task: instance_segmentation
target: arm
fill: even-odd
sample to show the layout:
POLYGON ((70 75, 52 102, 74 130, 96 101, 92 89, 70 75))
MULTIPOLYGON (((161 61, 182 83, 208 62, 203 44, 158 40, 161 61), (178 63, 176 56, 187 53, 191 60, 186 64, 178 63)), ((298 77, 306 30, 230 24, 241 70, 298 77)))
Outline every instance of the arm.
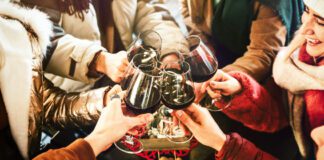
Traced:
POLYGON ((223 70, 227 72, 232 71, 241 71, 247 73, 259 82, 263 80, 271 74, 271 67, 275 57, 280 48, 285 44, 286 38, 286 28, 276 13, 271 9, 267 7, 256 2, 257 19, 252 22, 250 37, 250 43, 247 50, 243 56, 239 58, 233 63, 224 67, 223 70))
POLYGON ((134 28, 136 33, 140 33, 146 30, 147 30, 151 29, 156 31, 161 35, 162 41, 161 58, 163 58, 167 55, 177 50, 178 49, 183 49, 188 50, 188 46, 183 34, 182 33, 171 15, 170 15, 169 11, 162 7, 158 5, 153 5, 140 0, 137 4, 137 10, 135 19, 134 28))
POLYGON ((213 0, 203 0, 205 1, 197 0, 181 0, 181 7, 182 7, 181 11, 184 21, 185 24, 188 30, 190 35, 200 35, 202 39, 207 40, 204 34, 211 36, 211 28, 213 17, 213 0))
POLYGON ((50 150, 38 156, 33 160, 47 160, 51 159, 58 160, 64 159, 75 160, 94 160, 97 155, 108 148, 116 141, 120 139, 127 131, 136 126, 143 125, 148 123, 153 120, 152 114, 144 114, 133 117, 124 116, 122 110, 121 104, 121 100, 120 96, 114 95, 109 100, 108 106, 104 108, 95 128, 92 133, 83 139, 79 139, 74 142, 67 147, 59 149, 54 150, 50 150))
POLYGON ((93 78, 88 77, 87 74, 89 71, 89 66, 98 52, 105 51, 105 49, 99 45, 94 42, 88 40, 84 40, 78 39, 68 34, 60 33, 60 37, 54 37, 56 38, 53 42, 51 47, 48 51, 45 61, 46 66, 45 67, 46 71, 54 74, 88 83, 94 82, 99 77, 93 78))
POLYGON ((236 133, 231 133, 233 134, 226 135, 226 140, 222 148, 219 152, 215 154, 215 159, 218 160, 224 160, 222 159, 231 160, 237 159, 244 160, 251 160, 249 159, 258 160, 274 160, 278 159, 265 152, 256 147, 254 144, 243 138, 240 135, 236 133))
POLYGON ((205 83, 201 88, 201 92, 203 93, 207 92, 211 98, 216 100, 224 95, 228 96, 231 95, 233 96, 230 106, 222 111, 227 115, 227 116, 235 120, 240 122, 246 126, 255 130, 263 132, 274 132, 288 125, 288 121, 284 111, 284 107, 282 105, 281 96, 280 92, 283 91, 271 81, 273 83, 267 83, 266 85, 267 89, 263 88, 258 82, 248 75, 242 72, 230 72, 230 74, 225 73, 219 70, 216 74, 210 81, 205 83))
POLYGON ((63 148, 52 150, 50 150, 37 156, 32 160, 60 160, 64 159, 75 160, 96 160, 95 155, 89 143, 82 139, 79 139, 75 141, 68 146, 63 148))
POLYGON ((122 51, 117 54, 113 54, 106 52, 104 48, 99 45, 95 42, 87 40, 82 40, 65 33, 61 27, 54 25, 54 34, 52 38, 52 44, 48 47, 46 55, 44 59, 44 67, 47 72, 62 76, 68 78, 81 81, 87 83, 91 83, 99 79, 102 75, 104 73, 114 81, 118 83, 121 79, 123 75, 123 71, 128 65, 126 53, 122 51))
POLYGON ((44 89, 43 94, 44 104, 44 112, 45 116, 44 120, 44 124, 56 126, 54 127, 59 128, 68 128, 66 127, 74 128, 78 128, 81 126, 87 126, 92 125, 96 123, 100 115, 100 111, 104 105, 103 100, 111 94, 121 91, 120 87, 115 87, 110 90, 109 91, 110 87, 106 87, 98 89, 80 93, 67 93, 60 89, 53 86, 53 84, 46 79, 44 79, 44 89), (110 92, 105 95, 105 90, 110 92))
POLYGON ((216 159, 224 159, 228 160, 237 159, 241 159, 245 160, 249 159, 266 160, 275 159, 275 158, 259 149, 254 145, 250 142, 241 137, 235 133, 229 135, 225 135, 214 120, 207 109, 199 106, 193 103, 192 105, 183 110, 176 110, 175 115, 182 123, 188 127, 195 137, 199 142, 214 149, 219 152, 215 155, 216 159))
MULTIPOLYGON (((238 121, 248 127, 259 131, 268 132, 275 132, 288 125, 288 121, 285 115, 284 108, 281 103, 280 98, 273 98, 276 96, 270 94, 267 89, 266 89, 253 79, 253 78, 246 74, 241 72, 230 72, 230 75, 239 81, 242 87, 242 91, 234 96, 232 101, 231 106, 223 111, 226 115, 233 119, 238 121)), ((280 92, 277 92, 273 94, 280 94, 280 92)), ((275 87, 274 85, 270 87, 275 87)))

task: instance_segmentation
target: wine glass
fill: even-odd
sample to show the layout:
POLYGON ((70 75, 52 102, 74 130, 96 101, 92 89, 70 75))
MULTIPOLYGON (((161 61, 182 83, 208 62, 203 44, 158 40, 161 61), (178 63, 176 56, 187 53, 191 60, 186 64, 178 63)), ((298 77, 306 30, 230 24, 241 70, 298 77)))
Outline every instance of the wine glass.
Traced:
MULTIPOLYGON (((186 38, 189 45, 189 49, 190 49, 189 53, 184 53, 183 55, 185 56, 184 60, 189 63, 191 70, 192 80, 197 83, 201 83, 207 81, 215 75, 218 68, 218 62, 216 58, 212 52, 203 42, 199 37, 200 36, 193 35, 186 38)), ((212 100, 206 93, 206 95, 200 102, 201 105, 211 111, 220 111, 230 106, 231 98, 231 96, 222 96, 222 98, 216 100, 212 100)))
MULTIPOLYGON (((136 115, 144 113, 152 113, 156 111, 160 105, 161 93, 160 87, 161 73, 162 75, 161 69, 150 64, 140 64, 135 71, 132 77, 128 87, 126 91, 125 104, 126 102, 126 109, 136 115)), ((134 154, 141 152, 143 150, 143 146, 141 142, 136 138, 131 135, 125 135, 122 139, 114 143, 117 148, 125 153, 134 154)))
POLYGON ((127 57, 129 61, 130 62, 136 54, 142 54, 146 57, 150 57, 150 59, 155 58, 158 60, 160 59, 160 53, 162 44, 162 40, 161 37, 156 31, 152 30, 146 30, 138 35, 137 37, 131 44, 127 50, 128 55, 127 56, 127 57))
MULTIPOLYGON (((188 63, 183 61, 176 61, 178 62, 163 63, 163 73, 161 86, 162 94, 162 99, 163 104, 167 107, 166 110, 170 109, 175 110, 183 109, 187 107, 194 102, 195 98, 194 89, 194 84, 192 80, 190 67, 188 63)), ((177 143, 185 143, 191 140, 193 136, 191 132, 182 125, 179 120, 177 121, 174 119, 172 123, 174 125, 170 125, 169 129, 166 135, 169 141, 177 143)))
POLYGON ((139 53, 135 55, 130 62, 124 73, 123 78, 120 84, 122 89, 125 90, 127 89, 132 79, 133 75, 138 67, 138 66, 142 65, 141 67, 142 69, 146 67, 150 68, 159 67, 161 66, 161 63, 154 57, 150 57, 144 54, 139 53))

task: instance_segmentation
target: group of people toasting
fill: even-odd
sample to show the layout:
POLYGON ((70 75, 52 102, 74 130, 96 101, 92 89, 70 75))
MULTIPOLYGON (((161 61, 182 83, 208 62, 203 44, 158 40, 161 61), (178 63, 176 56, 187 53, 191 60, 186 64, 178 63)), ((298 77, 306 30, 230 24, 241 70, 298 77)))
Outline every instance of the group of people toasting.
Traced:
MULTIPOLYGON (((140 153, 145 149, 135 135, 139 136, 139 128, 144 127, 154 121, 153 113, 162 109, 171 116, 170 126, 164 134, 170 142, 186 143, 194 137, 199 143, 183 159, 324 159, 324 67, 324 0, 181 0, 183 19, 190 35, 185 36, 168 10, 159 3, 146 0, 17 0, 7 2, 0 2, 0 159, 96 159, 97 155, 113 146, 127 153, 140 153), (94 130, 84 138, 79 138, 66 147, 44 151, 40 149, 41 132, 46 128, 63 129, 80 129, 95 125, 94 130), (176 132, 181 130, 183 134, 181 138, 177 137, 176 132)), ((154 159, 153 154, 130 155, 133 159, 154 159)))

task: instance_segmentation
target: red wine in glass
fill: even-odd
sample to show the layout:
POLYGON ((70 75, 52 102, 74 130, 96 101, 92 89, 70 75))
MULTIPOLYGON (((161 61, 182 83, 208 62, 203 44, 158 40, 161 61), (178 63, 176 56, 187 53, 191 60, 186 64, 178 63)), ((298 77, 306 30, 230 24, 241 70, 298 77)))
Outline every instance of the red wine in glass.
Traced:
POLYGON ((163 104, 167 106, 169 108, 179 110, 179 109, 183 109, 189 106, 194 101, 195 97, 193 85, 188 84, 186 79, 179 79, 178 75, 182 76, 180 71, 177 69, 171 68, 173 69, 166 69, 165 72, 162 90, 162 100, 163 104))
POLYGON ((125 100, 126 105, 128 110, 129 110, 135 114, 152 113, 154 113, 158 108, 160 104, 161 96, 161 94, 158 88, 152 88, 152 90, 148 91, 151 93, 142 93, 144 92, 142 91, 136 91, 138 92, 143 92, 141 93, 137 94, 135 90, 135 92, 130 91, 125 100))

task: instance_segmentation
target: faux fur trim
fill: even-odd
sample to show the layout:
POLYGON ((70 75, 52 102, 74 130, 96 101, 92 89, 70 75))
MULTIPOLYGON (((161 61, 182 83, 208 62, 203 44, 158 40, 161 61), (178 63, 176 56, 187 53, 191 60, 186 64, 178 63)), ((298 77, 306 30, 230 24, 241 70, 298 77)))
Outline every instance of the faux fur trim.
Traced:
MULTIPOLYGON (((8 116, 12 136, 16 143, 22 155, 26 159, 28 159, 28 128, 29 122, 28 117, 29 113, 31 92, 32 80, 32 59, 33 55, 30 43, 30 41, 25 29, 17 22, 0 18, 0 67, 0 87, 8 116)), ((50 42, 50 35, 52 32, 52 27, 50 22, 45 14, 35 9, 27 9, 11 3, 5 2, 0 2, 0 14, 15 18, 30 26, 38 36, 38 40, 43 52, 46 53, 46 47, 50 42)))
POLYGON ((11 17, 16 18, 27 24, 31 26, 31 27, 35 32, 37 34, 40 45, 44 55, 46 52, 46 48, 47 46, 50 42, 50 35, 52 35, 52 24, 47 15, 44 13, 34 8, 35 9, 28 9, 12 3, 4 2, 0 1, 0 14, 6 15, 11 17))

